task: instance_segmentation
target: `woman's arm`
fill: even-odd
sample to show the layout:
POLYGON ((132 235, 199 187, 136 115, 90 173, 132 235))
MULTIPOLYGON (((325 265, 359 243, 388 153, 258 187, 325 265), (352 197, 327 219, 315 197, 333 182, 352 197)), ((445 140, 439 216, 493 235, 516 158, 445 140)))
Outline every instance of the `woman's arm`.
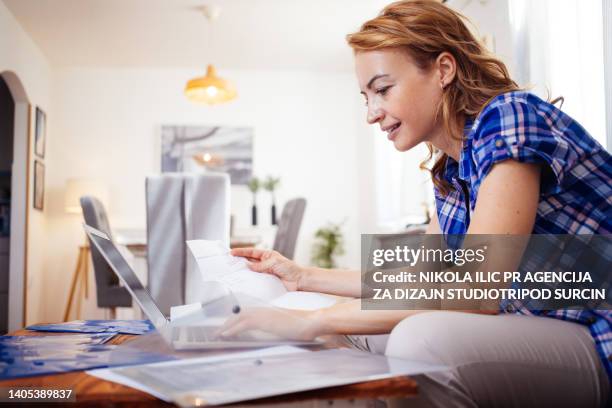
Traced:
MULTIPOLYGON (((224 329, 226 334, 234 334, 249 328, 259 327, 263 330, 279 334, 287 338, 308 339, 327 334, 372 334, 389 332, 395 325, 408 316, 423 312, 425 310, 361 310, 361 301, 357 299, 352 301, 315 311, 296 311, 281 309, 272 309, 266 312, 275 316, 262 316, 257 313, 245 313, 230 320, 224 329)), ((505 234, 526 235, 532 232, 538 205, 540 181, 540 169, 538 165, 520 163, 512 160, 507 160, 494 166, 481 185, 477 204, 473 214, 468 234, 505 234)), ((312 288, 328 288, 329 283, 321 283, 322 279, 317 283, 310 283, 312 288)), ((427 232, 437 232, 438 223, 436 216, 427 232)), ((336 271, 328 275, 335 277, 327 282, 340 281, 341 274, 336 271)), ((495 313, 494 311, 466 310, 475 313, 495 313)), ((313 276, 330 272, 325 270, 313 271, 313 276)), ((357 286, 351 280, 348 287, 357 292, 357 286)))
POLYGON ((432 215, 431 220, 427 228, 425 233, 428 234, 441 234, 441 230, 438 219, 437 213, 438 212, 434 210, 433 217, 432 215))
POLYGON ((493 234, 528 235, 532 233, 535 221, 539 199, 541 166, 537 164, 522 163, 514 160, 507 160, 493 166, 490 172, 481 183, 477 202, 467 234, 493 234))
POLYGON ((348 297, 359 297, 361 293, 361 275, 359 271, 336 269, 327 269, 312 267, 303 267, 288 259, 276 251, 253 248, 237 248, 232 250, 232 255, 244 257, 249 261, 249 268, 256 272, 267 273, 277 276, 289 291, 310 291, 348 297))
POLYGON ((323 293, 347 297, 361 297, 361 275, 360 271, 337 269, 328 269, 312 267, 303 267, 302 278, 298 290, 323 293))
MULTIPOLYGON (((338 269, 328 269, 313 267, 301 267, 277 252, 273 251, 251 248, 237 248, 232 250, 233 256, 243 256, 252 262, 248 265, 254 271, 273 274, 280 278, 289 290, 305 291, 323 293, 340 296, 359 298, 361 294, 361 271, 338 269)), ((430 234, 441 234, 437 215, 435 212, 425 233, 430 234)))
MULTIPOLYGON (((361 272, 357 271, 336 269, 327 269, 311 267, 302 268, 303 276, 298 290, 326 293, 340 296, 353 297, 357 298, 361 296, 361 272)), ((436 211, 435 211, 427 228, 426 234, 440 234, 441 232, 436 211)))
MULTIPOLYGON (((527 235, 532 232, 538 205, 540 182, 540 165, 522 163, 512 160, 507 160, 494 166, 481 185, 477 203, 467 234, 496 234, 527 235)), ((406 317, 423 312, 423 310, 397 310, 391 311, 361 310, 360 299, 310 313, 310 318, 314 322, 312 326, 317 335, 328 334, 371 334, 388 332, 398 323, 406 317)), ((440 233, 437 215, 435 215, 428 229, 427 233, 440 233)), ((466 312, 491 314, 493 311, 472 310, 466 312)))

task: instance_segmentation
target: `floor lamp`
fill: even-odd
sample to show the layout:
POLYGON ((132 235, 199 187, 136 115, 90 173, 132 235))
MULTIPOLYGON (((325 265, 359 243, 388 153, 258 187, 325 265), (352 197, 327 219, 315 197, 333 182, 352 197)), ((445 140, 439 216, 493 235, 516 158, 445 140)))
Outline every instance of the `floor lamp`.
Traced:
MULTIPOLYGON (((87 238, 85 235, 84 243, 78 246, 78 256, 76 266, 72 276, 70 287, 68 300, 64 312, 63 320, 68 322, 73 303, 76 296, 76 318, 80 319, 81 306, 82 298, 88 299, 88 283, 90 255, 90 250, 87 238), (77 295, 77 291, 81 292, 77 295)), ((80 200, 81 196, 93 196, 99 199, 107 209, 108 205, 108 193, 106 187, 97 181, 85 179, 69 179, 66 184, 65 197, 65 210, 67 214, 79 215, 78 222, 83 222, 80 200)))

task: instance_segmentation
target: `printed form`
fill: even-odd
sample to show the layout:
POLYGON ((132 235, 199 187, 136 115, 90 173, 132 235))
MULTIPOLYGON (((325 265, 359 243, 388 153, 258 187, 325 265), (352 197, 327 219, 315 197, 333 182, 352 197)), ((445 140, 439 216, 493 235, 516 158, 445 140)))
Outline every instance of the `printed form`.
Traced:
POLYGON ((221 241, 203 240, 191 240, 186 242, 197 263, 204 282, 218 282, 224 285, 233 292, 239 292, 270 303, 275 306, 294 309, 311 310, 333 305, 336 300, 332 297, 316 293, 304 292, 288 292, 279 278, 270 274, 255 272, 249 269, 245 258, 231 255, 230 250, 221 241))

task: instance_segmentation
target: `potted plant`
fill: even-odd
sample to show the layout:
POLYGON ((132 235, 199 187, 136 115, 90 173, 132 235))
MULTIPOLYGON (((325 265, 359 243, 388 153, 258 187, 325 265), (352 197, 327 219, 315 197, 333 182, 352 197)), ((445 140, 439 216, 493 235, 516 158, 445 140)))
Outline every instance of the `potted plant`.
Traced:
POLYGON ((252 225, 255 226, 257 225, 257 214, 256 197, 257 193, 260 188, 261 184, 258 178, 256 177, 252 177, 247 184, 247 185, 253 196, 252 209, 251 215, 252 225))
POLYGON ((275 193, 274 193, 280 182, 280 178, 275 178, 269 175, 263 183, 263 188, 270 192, 272 205, 271 206, 271 221, 272 225, 277 225, 276 214, 275 197, 275 193))
POLYGON ((341 224, 335 224, 331 223, 327 226, 319 229, 315 232, 315 241, 312 252, 311 261, 314 265, 324 268, 333 268, 337 266, 335 259, 336 256, 344 254, 344 241, 341 229, 341 224))

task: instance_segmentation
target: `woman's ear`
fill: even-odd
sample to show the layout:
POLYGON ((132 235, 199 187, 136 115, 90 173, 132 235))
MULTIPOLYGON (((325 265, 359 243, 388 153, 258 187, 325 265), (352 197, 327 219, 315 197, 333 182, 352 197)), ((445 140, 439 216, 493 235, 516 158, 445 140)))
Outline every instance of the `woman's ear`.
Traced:
POLYGON ((456 73, 456 61, 452 54, 448 52, 443 52, 439 54, 436 60, 436 68, 438 72, 440 84, 441 88, 443 89, 447 86, 454 80, 456 73))

